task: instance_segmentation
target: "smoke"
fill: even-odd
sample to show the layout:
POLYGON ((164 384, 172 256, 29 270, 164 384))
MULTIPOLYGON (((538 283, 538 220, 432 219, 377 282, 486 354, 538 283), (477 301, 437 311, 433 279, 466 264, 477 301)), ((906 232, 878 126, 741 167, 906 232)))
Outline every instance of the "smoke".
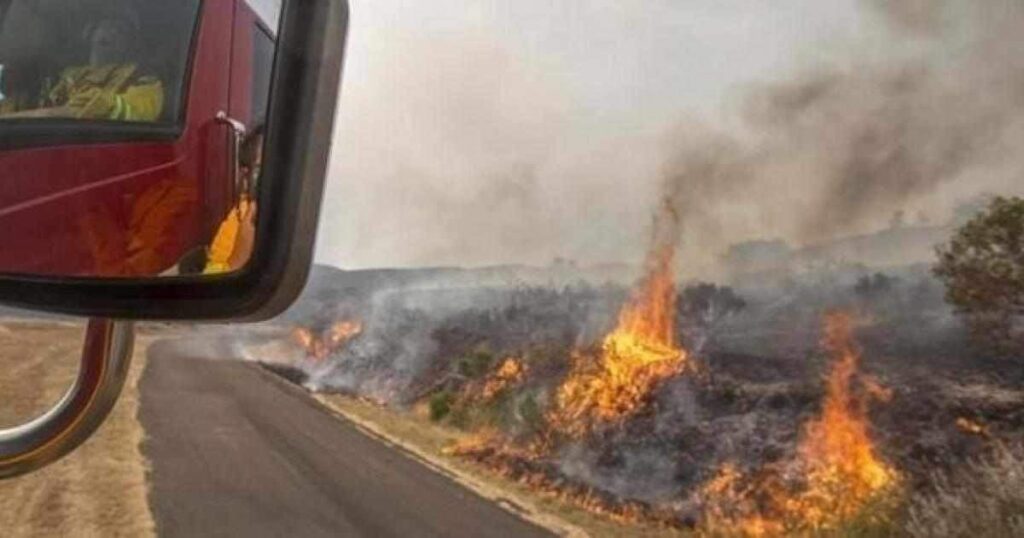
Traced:
POLYGON ((561 357, 567 356, 571 347, 591 344, 607 331, 625 291, 609 286, 598 288, 582 285, 557 290, 539 287, 423 287, 379 290, 371 294, 359 308, 364 330, 323 362, 294 361, 308 376, 308 385, 312 390, 348 392, 392 404, 403 404, 419 399, 445 382, 466 379, 459 369, 460 360, 484 353, 494 361, 536 349, 543 349, 561 357))
MULTIPOLYGON (((355 97, 342 103, 339 121, 360 128, 341 131, 337 152, 344 154, 338 176, 341 181, 354 183, 346 189, 347 198, 328 205, 324 228, 346 234, 347 249, 359 254, 367 265, 479 264, 523 260, 549 260, 559 253, 548 249, 552 243, 537 240, 538 230, 558 230, 560 197, 553 192, 558 186, 542 181, 540 168, 559 150, 563 111, 568 107, 557 83, 504 46, 501 41, 474 27, 439 36, 413 30, 399 42, 366 44, 376 64, 367 67, 366 87, 350 88, 355 97), (358 148, 359 154, 346 152, 349 147, 358 148), (504 258, 502 251, 516 254, 504 258)), ((353 266, 352 261, 341 259, 341 266, 353 266)))
POLYGON ((250 362, 261 362, 290 364, 301 360, 305 353, 291 344, 286 331, 272 324, 257 324, 243 327, 236 325, 201 325, 181 328, 177 330, 164 331, 164 336, 153 343, 149 349, 153 356, 183 357, 208 360, 240 360, 250 362))
POLYGON ((689 252, 703 253, 717 245, 714 254, 732 242, 766 237, 766 232, 805 244, 881 229, 894 213, 935 214, 947 222, 957 202, 987 190, 1019 192, 1024 163, 1017 150, 1024 125, 1024 44, 1018 34, 1024 23, 1024 5, 1011 0, 972 2, 949 0, 869 1, 864 4, 884 27, 868 47, 856 47, 799 70, 790 78, 748 85, 735 107, 740 127, 733 132, 682 125, 670 143, 674 153, 666 170, 665 192, 681 216, 689 252))
POLYGON ((419 5, 399 0, 383 0, 370 4, 355 3, 331 169, 318 250, 319 259, 347 268, 393 266, 482 265, 509 263, 547 264, 556 256, 586 262, 639 262, 647 245, 642 241, 658 198, 658 169, 664 153, 658 142, 666 126, 683 111, 711 107, 736 72, 763 72, 775 64, 780 51, 801 38, 803 31, 780 24, 797 11, 840 19, 813 0, 800 0, 783 10, 759 0, 741 13, 715 5, 681 5, 676 3, 566 2, 485 0, 469 5, 451 0, 419 5), (748 30, 764 39, 752 55, 745 37, 748 30), (732 73, 718 72, 717 61, 735 66, 732 73))
POLYGON ((753 239, 778 238, 799 246, 885 228, 895 211, 937 224, 948 222, 954 205, 981 192, 1019 192, 1020 161, 1014 147, 1022 139, 1022 6, 1013 0, 857 0, 773 2, 750 0, 745 6, 687 3, 480 2, 471 7, 445 0, 423 8, 395 0, 354 6, 352 32, 319 250, 319 259, 345 267, 547 263, 557 256, 588 263, 640 261, 651 216, 663 196, 671 200, 681 220, 682 266, 695 276, 706 274, 729 244, 753 239))

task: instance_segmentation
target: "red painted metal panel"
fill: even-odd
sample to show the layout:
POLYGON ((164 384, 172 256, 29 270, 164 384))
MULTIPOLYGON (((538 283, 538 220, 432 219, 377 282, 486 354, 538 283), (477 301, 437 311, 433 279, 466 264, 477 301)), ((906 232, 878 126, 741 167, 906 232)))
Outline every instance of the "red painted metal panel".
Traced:
POLYGON ((246 124, 250 123, 251 113, 251 80, 253 51, 252 34, 256 21, 254 12, 242 1, 237 3, 234 25, 233 36, 230 103, 230 115, 246 124))
POLYGON ((208 244, 219 222, 229 209, 230 195, 227 129, 213 120, 217 112, 228 108, 235 0, 203 1, 186 100, 185 128, 177 141, 166 143, 83 144, 0 151, 0 272, 90 276, 134 276, 157 273, 172 267, 189 249, 208 244), (165 232, 160 240, 145 224, 160 221, 165 232))

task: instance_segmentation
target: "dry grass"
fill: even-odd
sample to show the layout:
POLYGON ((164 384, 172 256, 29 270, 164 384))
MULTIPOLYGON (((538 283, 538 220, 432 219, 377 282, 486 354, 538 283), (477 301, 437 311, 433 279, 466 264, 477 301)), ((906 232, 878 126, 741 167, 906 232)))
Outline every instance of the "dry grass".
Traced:
MULTIPOLYGON (((83 537, 154 536, 154 526, 146 498, 146 465, 139 448, 144 433, 137 419, 138 401, 138 379, 144 365, 145 337, 138 339, 132 368, 122 396, 104 425, 75 452, 41 471, 0 483, 0 528, 4 537, 69 536, 83 537)), ((0 427, 17 424, 38 414, 56 402, 71 383, 76 373, 83 332, 82 324, 8 321, 0 325, 0 427)))
POLYGON ((1001 537, 1012 538, 1024 536, 1024 446, 1010 449, 1000 449, 995 454, 968 464, 949 475, 937 474, 934 479, 933 492, 917 496, 910 504, 904 529, 907 535, 922 538, 953 538, 1001 537))
POLYGON ((567 502, 538 493, 528 487, 502 478, 482 467, 458 458, 443 454, 442 449, 466 434, 431 422, 425 414, 401 413, 372 403, 342 395, 319 395, 317 400, 376 436, 411 453, 420 460, 486 498, 506 507, 538 525, 545 527, 562 536, 590 536, 596 538, 629 536, 647 538, 677 537, 688 535, 676 530, 656 528, 640 525, 625 525, 598 516, 567 502))

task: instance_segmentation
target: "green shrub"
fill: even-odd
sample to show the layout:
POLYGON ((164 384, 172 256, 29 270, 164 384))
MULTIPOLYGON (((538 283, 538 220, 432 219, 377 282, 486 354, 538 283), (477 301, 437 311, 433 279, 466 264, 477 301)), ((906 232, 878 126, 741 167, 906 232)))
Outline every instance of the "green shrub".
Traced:
POLYGON ((1024 247, 1024 199, 996 197, 985 211, 977 215, 956 231, 949 243, 937 249, 938 260, 933 273, 945 284, 947 301, 965 318, 980 342, 995 349, 1017 355, 1024 337, 1020 334, 1020 325, 1024 323, 1024 263, 1021 252, 1024 247))
POLYGON ((478 351, 461 358, 457 364, 458 372, 462 375, 474 379, 482 377, 489 372, 494 362, 494 356, 488 352, 484 351, 478 351))
POLYGON ((534 434, 541 432, 545 428, 546 424, 543 410, 536 400, 533 394, 528 395, 519 403, 517 411, 524 425, 525 433, 534 434))
POLYGON ((455 396, 451 391, 445 390, 434 394, 430 397, 429 404, 429 415, 431 420, 436 422, 445 418, 451 411, 455 396))

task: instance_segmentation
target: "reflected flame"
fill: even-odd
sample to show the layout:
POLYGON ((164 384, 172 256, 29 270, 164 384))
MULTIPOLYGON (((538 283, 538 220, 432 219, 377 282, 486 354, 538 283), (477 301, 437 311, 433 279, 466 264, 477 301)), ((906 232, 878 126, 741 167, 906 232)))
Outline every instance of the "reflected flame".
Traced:
POLYGON ((770 471, 754 478, 745 477, 731 464, 726 464, 702 490, 703 497, 710 502, 708 527, 740 535, 755 536, 773 535, 796 529, 831 529, 858 516, 872 501, 893 490, 899 483, 899 474, 880 459, 871 440, 865 402, 852 391, 860 356, 853 344, 850 316, 843 314, 832 314, 826 318, 823 346, 835 359, 827 383, 827 393, 821 415, 805 426, 796 460, 791 466, 798 474, 798 485, 793 485, 791 478, 770 471))

